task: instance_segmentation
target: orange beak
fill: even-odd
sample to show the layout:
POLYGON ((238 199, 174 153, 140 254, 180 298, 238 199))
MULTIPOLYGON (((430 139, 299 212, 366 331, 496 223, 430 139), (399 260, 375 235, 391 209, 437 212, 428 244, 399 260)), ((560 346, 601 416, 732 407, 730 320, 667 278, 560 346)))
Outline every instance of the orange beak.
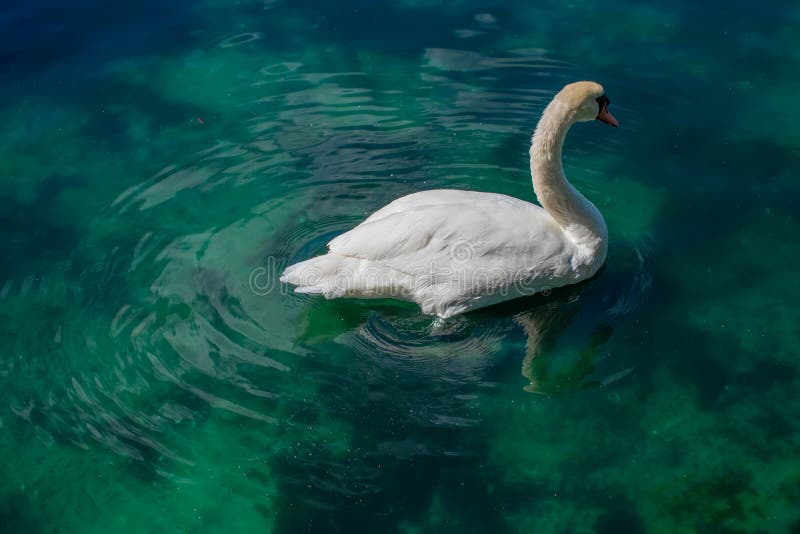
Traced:
POLYGON ((604 101, 596 118, 600 121, 618 128, 619 123, 616 119, 608 110, 608 103, 604 101))

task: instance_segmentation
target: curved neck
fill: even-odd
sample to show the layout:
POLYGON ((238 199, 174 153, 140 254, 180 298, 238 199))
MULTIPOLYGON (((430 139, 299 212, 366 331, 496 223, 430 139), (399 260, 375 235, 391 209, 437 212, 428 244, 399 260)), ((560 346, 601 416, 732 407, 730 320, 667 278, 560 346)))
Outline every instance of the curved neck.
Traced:
POLYGON ((572 239, 588 245, 604 247, 607 236, 607 227, 598 209, 574 188, 566 179, 562 165, 562 149, 567 132, 575 121, 568 107, 556 98, 545 109, 533 135, 530 151, 530 160, 534 191, 539 201, 543 207, 572 239))

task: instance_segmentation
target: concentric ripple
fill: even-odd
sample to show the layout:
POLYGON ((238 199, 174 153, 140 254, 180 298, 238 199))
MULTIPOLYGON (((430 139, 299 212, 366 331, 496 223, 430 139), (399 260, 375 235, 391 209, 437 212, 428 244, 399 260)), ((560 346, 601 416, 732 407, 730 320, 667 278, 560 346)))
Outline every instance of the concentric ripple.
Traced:
MULTIPOLYGON (((480 403, 502 392, 570 393, 623 379, 632 367, 630 360, 609 358, 614 339, 607 333, 634 311, 650 285, 645 256, 633 252, 647 241, 646 227, 618 242, 613 274, 569 291, 525 299, 445 321, 421 315, 416 306, 387 300, 334 302, 294 293, 277 279, 286 266, 324 252, 327 243, 393 199, 418 190, 451 187, 506 193, 533 200, 526 150, 535 120, 557 86, 577 75, 569 62, 544 49, 515 47, 489 52, 428 45, 410 59, 393 63, 378 50, 358 55, 322 48, 312 53, 260 53, 276 36, 262 29, 242 28, 205 35, 210 42, 166 62, 144 57, 112 64, 107 74, 135 94, 155 88, 165 107, 156 114, 146 99, 136 108, 106 104, 115 122, 91 124, 98 134, 109 128, 128 143, 128 159, 103 158, 88 176, 120 176, 94 184, 94 208, 74 217, 74 238, 44 270, 3 270, 0 297, 7 321, 2 330, 8 341, 0 370, 14 426, 47 448, 66 447, 111 458, 147 484, 170 483, 201 488, 194 506, 213 517, 217 484, 235 487, 240 516, 256 523, 293 510, 279 504, 282 495, 297 495, 298 509, 327 513, 386 497, 385 463, 479 458, 478 432, 488 424, 480 403), (13 322, 14 316, 35 318, 29 326, 13 322)), ((567 156, 574 180, 612 218, 638 229, 654 215, 645 212, 635 221, 605 198, 604 172, 577 165, 567 156)), ((503 20, 487 12, 469 17, 474 29, 452 29, 459 40, 495 33, 503 20)), ((474 252, 469 243, 455 242, 452 256, 466 262, 474 252)), ((76 133, 74 154, 85 152, 88 141, 76 133)), ((276 2, 266 2, 263 10, 282 9, 276 2)))
MULTIPOLYGON (((311 373, 304 359, 329 343, 344 349, 373 375, 422 381, 453 399, 471 389, 485 387, 508 342, 524 333, 508 307, 444 322, 419 315, 414 307, 360 303, 330 304, 292 294, 276 280, 284 266, 322 252, 330 240, 391 199, 416 190, 433 187, 467 187, 475 172, 488 179, 486 189, 514 191, 531 198, 525 158, 521 155, 502 162, 493 156, 509 135, 520 136, 520 149, 549 92, 525 80, 509 87, 463 76, 476 71, 502 77, 507 70, 568 76, 570 66, 538 50, 513 50, 500 57, 433 47, 422 56, 415 95, 391 90, 393 73, 376 82, 360 71, 313 72, 301 61, 286 61, 258 67, 249 85, 258 93, 242 110, 234 132, 226 132, 212 114, 195 126, 213 131, 211 144, 132 184, 118 194, 96 223, 115 228, 76 250, 64 269, 94 283, 85 285, 68 306, 66 298, 51 331, 17 340, 18 350, 28 355, 34 365, 11 364, 5 375, 26 373, 31 382, 50 384, 46 390, 27 391, 22 387, 12 395, 12 409, 18 417, 33 422, 44 440, 63 439, 84 448, 98 445, 133 460, 154 465, 160 474, 195 464, 177 437, 218 413, 275 426, 291 420, 315 389, 326 388, 325 372, 311 373), (34 345, 51 352, 58 365, 39 369, 34 345), (337 314, 345 314, 342 325, 318 326, 336 322, 337 314), (87 337, 87 319, 96 326, 87 337), (60 317, 70 308, 78 314, 60 317), (35 378, 49 372, 54 378, 35 378)), ((56 284, 66 293, 66 279, 6 280, 2 298, 25 297, 38 288, 42 302, 50 301, 56 284)), ((410 397, 407 406, 421 415, 420 424, 477 424, 479 420, 446 414, 448 404, 424 410, 410 397)), ((650 279, 642 273, 635 288, 621 290, 607 310, 613 318, 629 313, 650 279)), ((261 37, 260 33, 242 33, 220 42, 220 48, 232 48, 261 37)), ((526 323, 527 336, 542 336, 526 323)), ((347 365, 342 359, 324 367, 347 365)))

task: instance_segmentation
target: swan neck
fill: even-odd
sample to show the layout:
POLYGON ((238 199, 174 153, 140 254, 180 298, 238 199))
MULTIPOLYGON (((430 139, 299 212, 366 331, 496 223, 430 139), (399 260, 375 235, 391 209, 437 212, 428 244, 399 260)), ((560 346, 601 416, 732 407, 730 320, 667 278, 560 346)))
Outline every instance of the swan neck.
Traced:
POLYGON ((534 191, 541 204, 559 223, 563 227, 570 223, 568 214, 564 212, 564 200, 573 196, 572 188, 568 182, 564 173, 562 163, 562 152, 566 135, 573 123, 568 107, 555 99, 546 107, 533 135, 530 152, 530 160, 534 191))
POLYGON ((607 236, 607 229, 599 210, 568 182, 564 173, 562 163, 562 150, 567 133, 575 120, 573 114, 567 106, 556 98, 546 107, 533 135, 530 153, 531 170, 535 194, 543 207, 566 232, 577 228, 579 233, 604 241, 607 236))
POLYGON ((574 116, 569 107, 555 98, 546 108, 534 132, 530 152, 530 160, 534 191, 543 208, 549 213, 571 241, 577 246, 581 256, 596 269, 604 261, 607 251, 608 231, 604 220, 598 209, 568 182, 564 173, 562 163, 562 150, 567 133, 575 120, 574 116))

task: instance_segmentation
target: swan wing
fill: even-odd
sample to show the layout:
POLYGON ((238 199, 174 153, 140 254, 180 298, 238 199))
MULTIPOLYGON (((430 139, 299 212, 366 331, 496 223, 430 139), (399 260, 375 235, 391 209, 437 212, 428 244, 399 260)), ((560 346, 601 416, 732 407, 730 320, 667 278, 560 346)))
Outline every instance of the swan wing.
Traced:
POLYGON ((431 284, 471 275, 481 275, 491 277, 501 284, 522 278, 550 277, 569 270, 569 242, 561 229, 548 213, 538 206, 504 195, 454 190, 434 190, 417 193, 400 198, 374 213, 360 225, 329 242, 329 251, 335 255, 368 260, 374 264, 416 277, 426 277, 431 284))

